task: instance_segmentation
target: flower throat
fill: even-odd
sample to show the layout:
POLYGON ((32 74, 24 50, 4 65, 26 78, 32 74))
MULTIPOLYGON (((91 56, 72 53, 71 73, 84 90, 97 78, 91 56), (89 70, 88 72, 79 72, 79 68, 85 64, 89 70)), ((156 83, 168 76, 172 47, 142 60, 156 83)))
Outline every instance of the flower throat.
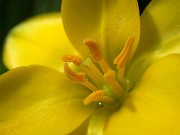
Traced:
POLYGON ((64 71, 68 77, 69 78, 73 81, 82 85, 88 88, 91 92, 84 100, 84 104, 87 105, 93 103, 91 102, 96 102, 100 104, 98 105, 105 104, 114 104, 116 105, 122 102, 122 101, 126 96, 128 91, 124 88, 126 82, 124 77, 125 73, 125 68, 132 46, 134 41, 134 37, 130 36, 127 40, 123 49, 119 55, 115 58, 113 63, 117 65, 117 69, 118 69, 117 73, 115 72, 105 60, 102 55, 99 48, 98 43, 94 40, 89 38, 84 40, 83 44, 87 46, 90 52, 92 58, 88 58, 83 61, 81 58, 75 55, 67 55, 63 57, 64 63, 65 61, 64 67, 64 71), (74 72, 70 67, 70 63, 72 63, 77 66, 80 71, 81 72, 74 72))

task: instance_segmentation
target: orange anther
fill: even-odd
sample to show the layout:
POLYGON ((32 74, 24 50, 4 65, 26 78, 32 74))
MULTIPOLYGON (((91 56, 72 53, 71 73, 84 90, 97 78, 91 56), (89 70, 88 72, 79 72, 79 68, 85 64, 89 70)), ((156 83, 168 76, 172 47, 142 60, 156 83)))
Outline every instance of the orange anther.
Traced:
POLYGON ((88 81, 84 73, 80 72, 82 73, 76 73, 70 69, 69 65, 67 64, 69 63, 65 63, 64 66, 64 71, 68 77, 72 80, 76 82, 82 83, 83 82, 87 82, 88 81))
POLYGON ((124 66, 127 61, 128 58, 134 41, 134 36, 130 36, 127 40, 123 49, 119 55, 114 59, 114 64, 117 64, 117 68, 119 69, 124 66))
POLYGON ((80 66, 82 62, 81 58, 79 56, 73 55, 65 55, 62 59, 64 60, 62 61, 69 62, 73 62, 75 65, 80 66))
POLYGON ((98 43, 93 39, 89 38, 87 40, 86 38, 83 42, 84 45, 88 46, 90 52, 93 59, 93 60, 97 62, 101 60, 102 56, 100 51, 98 47, 98 43))
POLYGON ((103 90, 99 90, 94 92, 93 92, 87 97, 86 98, 84 101, 84 104, 87 105, 95 101, 100 101, 101 99, 104 95, 104 91, 103 90))

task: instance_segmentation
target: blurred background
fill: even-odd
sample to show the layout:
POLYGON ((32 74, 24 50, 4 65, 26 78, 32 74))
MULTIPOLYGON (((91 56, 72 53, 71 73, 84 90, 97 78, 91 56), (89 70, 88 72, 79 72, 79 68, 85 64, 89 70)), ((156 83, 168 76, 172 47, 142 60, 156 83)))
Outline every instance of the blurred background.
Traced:
MULTIPOLYGON (((0 74, 6 71, 8 71, 7 70, 3 64, 2 59, 2 54, 3 44, 5 39, 7 35, 9 30, 13 27, 19 23, 32 16, 34 16, 43 13, 56 11, 60 11, 61 0, 0 0, 0 74)), ((151 0, 138 0, 141 13, 151 0)))

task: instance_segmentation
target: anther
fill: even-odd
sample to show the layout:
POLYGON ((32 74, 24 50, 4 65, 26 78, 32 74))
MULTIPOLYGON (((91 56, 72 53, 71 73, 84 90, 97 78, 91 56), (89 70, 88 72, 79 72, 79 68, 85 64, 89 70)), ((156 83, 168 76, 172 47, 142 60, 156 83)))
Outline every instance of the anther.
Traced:
POLYGON ((85 39, 83 42, 83 44, 87 46, 88 47, 92 57, 95 62, 97 62, 101 60, 102 58, 102 56, 99 47, 98 49, 98 44, 94 39, 88 38, 89 39, 85 39))
POLYGON ((80 72, 82 73, 77 73, 71 70, 67 62, 66 64, 65 62, 64 67, 64 71, 69 79, 77 83, 79 83, 83 85, 93 92, 98 90, 96 87, 96 86, 89 82, 87 78, 86 77, 85 73, 80 72))
POLYGON ((119 69, 125 65, 127 61, 132 47, 134 40, 134 36, 130 36, 127 40, 123 49, 119 55, 114 59, 114 64, 117 64, 117 68, 119 69))
POLYGON ((88 105, 95 101, 98 102, 103 102, 111 104, 115 103, 116 101, 109 97, 105 96, 105 92, 103 90, 99 90, 95 92, 93 92, 87 97, 86 98, 84 101, 84 104, 87 105, 88 105))
POLYGON ((90 38, 86 39, 83 41, 83 44, 87 46, 91 54, 92 59, 97 63, 99 64, 104 74, 109 68, 110 70, 110 67, 106 61, 104 60, 100 50, 98 46, 98 43, 94 40, 90 38))
POLYGON ((100 101, 101 99, 104 95, 105 94, 103 90, 99 90, 95 92, 92 92, 89 96, 88 94, 88 98, 87 96, 85 100, 84 101, 85 106, 86 105, 90 104, 95 101, 100 101))
POLYGON ((76 82, 86 82, 87 80, 87 79, 84 73, 80 72, 82 73, 77 73, 71 70, 71 68, 70 68, 68 63, 65 63, 64 66, 64 71, 68 77, 72 80, 76 82))
POLYGON ((130 52, 132 48, 134 40, 134 36, 130 36, 127 40, 123 49, 119 55, 114 59, 114 64, 117 64, 117 69, 119 70, 118 72, 118 76, 119 80, 122 84, 126 83, 123 81, 125 81, 124 79, 125 73, 125 69, 127 61, 129 57, 130 52))
POLYGON ((75 65, 80 66, 82 62, 81 58, 79 56, 73 55, 65 55, 62 59, 64 60, 62 61, 69 62, 73 62, 75 65))

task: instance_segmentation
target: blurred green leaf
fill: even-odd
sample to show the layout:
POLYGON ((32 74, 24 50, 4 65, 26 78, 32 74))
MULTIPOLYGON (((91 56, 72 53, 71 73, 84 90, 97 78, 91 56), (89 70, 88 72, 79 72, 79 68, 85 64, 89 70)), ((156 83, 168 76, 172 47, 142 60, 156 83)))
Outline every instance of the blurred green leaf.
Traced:
POLYGON ((61 4, 61 0, 36 0, 34 7, 33 15, 34 14, 38 14, 47 12, 60 11, 61 4))
POLYGON ((1 74, 7 71, 8 70, 0 61, 0 74, 1 74))

